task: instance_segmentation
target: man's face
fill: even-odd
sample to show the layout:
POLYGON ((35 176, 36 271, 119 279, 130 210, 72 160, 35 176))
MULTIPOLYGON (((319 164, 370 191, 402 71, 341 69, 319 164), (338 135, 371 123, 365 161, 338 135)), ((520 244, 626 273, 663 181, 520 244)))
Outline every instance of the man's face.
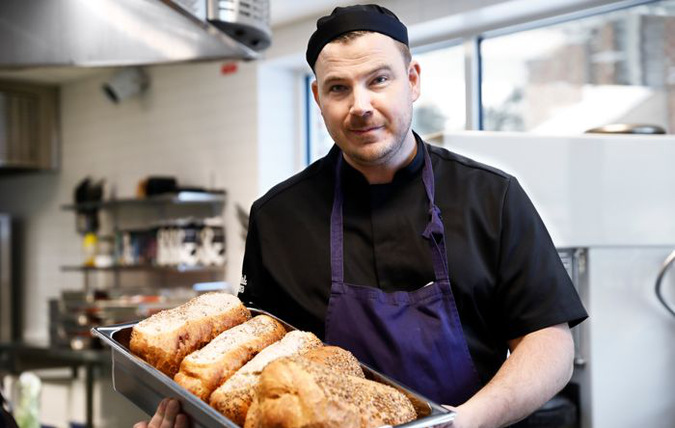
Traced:
POLYGON ((391 165, 401 161, 402 147, 414 147, 414 138, 410 129, 412 117, 412 104, 419 96, 419 65, 414 61, 406 66, 403 56, 394 40, 379 33, 368 33, 346 43, 334 42, 327 44, 320 53, 315 65, 316 80, 312 85, 314 97, 319 106, 327 128, 332 138, 345 154, 347 160, 362 166, 391 165))

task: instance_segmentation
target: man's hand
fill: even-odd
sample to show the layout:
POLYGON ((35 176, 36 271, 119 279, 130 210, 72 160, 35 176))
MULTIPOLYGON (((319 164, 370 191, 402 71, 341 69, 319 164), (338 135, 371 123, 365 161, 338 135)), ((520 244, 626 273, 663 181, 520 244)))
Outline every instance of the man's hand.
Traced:
POLYGON ((189 420, 185 414, 180 413, 180 404, 176 399, 166 398, 161 401, 154 415, 149 423, 144 421, 136 423, 133 428, 189 428, 189 420))

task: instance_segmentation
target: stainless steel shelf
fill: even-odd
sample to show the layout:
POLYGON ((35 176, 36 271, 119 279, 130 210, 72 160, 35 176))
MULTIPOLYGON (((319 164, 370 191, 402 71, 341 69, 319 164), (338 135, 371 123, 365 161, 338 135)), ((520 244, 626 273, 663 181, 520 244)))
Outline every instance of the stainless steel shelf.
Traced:
POLYGON ((98 202, 62 205, 61 209, 68 210, 73 210, 110 209, 123 206, 182 205, 217 205, 226 203, 226 193, 199 192, 191 191, 182 191, 182 192, 166 194, 145 198, 131 198, 115 199, 98 202))
POLYGON ((183 273, 192 272, 198 273, 205 272, 220 272, 224 270, 225 266, 189 266, 185 265, 173 266, 137 265, 118 265, 107 267, 85 266, 80 265, 78 266, 61 266, 61 271, 66 272, 83 272, 106 271, 111 271, 115 272, 124 271, 146 271, 169 272, 183 273))

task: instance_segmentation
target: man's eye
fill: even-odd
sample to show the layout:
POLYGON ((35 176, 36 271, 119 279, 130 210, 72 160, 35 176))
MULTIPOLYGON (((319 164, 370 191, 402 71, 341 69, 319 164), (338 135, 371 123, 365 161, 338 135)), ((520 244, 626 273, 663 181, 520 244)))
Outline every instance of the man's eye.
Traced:
POLYGON ((333 85, 329 87, 329 92, 342 92, 346 90, 346 86, 342 85, 333 85))
POLYGON ((380 84, 384 83, 388 81, 388 77, 386 76, 377 76, 373 81, 374 84, 380 84))

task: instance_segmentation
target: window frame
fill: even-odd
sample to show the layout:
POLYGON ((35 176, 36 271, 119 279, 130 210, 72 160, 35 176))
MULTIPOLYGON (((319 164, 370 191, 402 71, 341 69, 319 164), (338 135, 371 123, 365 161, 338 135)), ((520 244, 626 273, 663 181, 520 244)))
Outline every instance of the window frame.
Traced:
MULTIPOLYGON (((652 3, 657 3, 663 0, 625 0, 618 2, 596 6, 585 9, 519 23, 482 31, 477 34, 468 34, 461 36, 426 44, 411 46, 413 57, 418 54, 458 45, 464 45, 466 116, 465 130, 475 130, 484 131, 484 114, 482 89, 484 72, 481 46, 483 41, 524 31, 544 28, 591 17, 614 12, 652 3)), ((304 115, 306 126, 305 134, 306 138, 305 147, 306 152, 305 161, 308 166, 311 162, 312 145, 311 118, 311 105, 313 98, 310 87, 310 82, 314 79, 313 73, 303 74, 305 86, 305 110, 304 115)))

